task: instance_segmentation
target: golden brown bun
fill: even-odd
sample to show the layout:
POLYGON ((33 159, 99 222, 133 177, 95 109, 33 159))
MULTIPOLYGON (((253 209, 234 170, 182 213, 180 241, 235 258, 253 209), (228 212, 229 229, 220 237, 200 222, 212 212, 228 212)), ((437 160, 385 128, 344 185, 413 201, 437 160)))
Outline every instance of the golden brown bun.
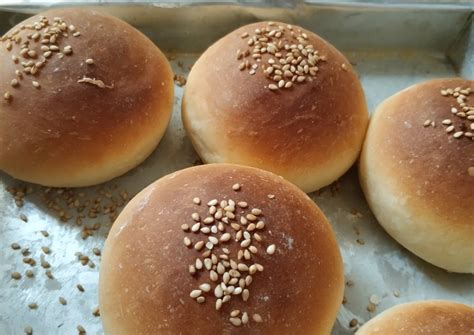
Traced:
POLYGON ((390 308, 366 323, 359 329, 356 335, 460 335, 465 335, 474 334, 474 309, 466 305, 449 301, 431 300, 403 304, 390 308))
MULTIPOLYGON (((384 101, 377 109, 370 123, 360 162, 360 181, 368 202, 377 219, 390 235, 405 247, 423 259, 437 266, 453 272, 474 273, 474 177, 470 171, 474 165, 474 141, 469 137, 454 138, 452 134, 459 130, 469 128, 472 121, 453 115, 450 109, 458 105, 455 98, 441 95, 441 90, 459 87, 474 89, 474 82, 458 78, 433 80, 407 88, 384 101), (442 120, 451 119, 457 129, 448 134, 442 120), (427 120, 435 122, 435 126, 423 127, 427 120)), ((474 97, 472 92, 467 100, 471 105, 474 97)))
POLYGON ((59 58, 58 52, 54 52, 34 76, 23 73, 22 80, 15 76, 15 70, 24 68, 21 63, 30 61, 39 62, 43 57, 41 47, 46 27, 39 31, 42 35, 36 40, 27 38, 27 34, 34 34, 36 30, 28 29, 20 30, 19 35, 23 41, 30 41, 29 48, 39 54, 35 59, 20 56, 20 44, 13 43, 12 50, 7 50, 8 40, 0 43, 0 160, 0 169, 16 178, 48 186, 84 186, 103 182, 125 173, 143 161, 154 149, 159 142, 167 126, 171 114, 173 101, 173 88, 172 71, 166 58, 148 38, 125 22, 92 10, 75 8, 53 10, 29 18, 8 32, 7 37, 23 25, 28 25, 40 21, 40 15, 44 15, 52 26, 54 17, 61 17, 67 26, 73 25, 80 36, 75 37, 68 27, 68 37, 59 37, 56 42, 62 52, 66 46, 72 46, 72 54, 59 58), (93 84, 77 82, 84 77, 100 80, 109 87, 101 88, 93 84), (10 83, 13 78, 19 79, 19 86, 13 88, 10 83), (19 63, 15 64, 11 55, 19 56, 19 63), (8 91, 12 98, 7 101, 3 95, 8 91), (39 90, 33 86, 32 80, 39 82, 39 90), (94 64, 86 64, 86 59, 92 59, 94 64))
MULTIPOLYGON (((236 60, 236 51, 248 49, 247 39, 240 38, 243 33, 253 34, 255 29, 267 27, 267 22, 260 22, 242 27, 222 38, 209 48, 194 65, 188 78, 182 105, 182 118, 186 130, 203 161, 213 163, 237 163, 261 168, 275 173, 294 183, 306 192, 313 191, 331 183, 345 173, 358 157, 366 130, 368 116, 364 93, 357 76, 347 59, 333 46, 312 32, 294 26, 293 31, 300 29, 308 35, 308 42, 327 60, 317 62, 319 70, 311 82, 307 80, 302 84, 294 84, 291 88, 271 91, 268 84, 277 84, 265 76, 260 66, 254 76, 250 75, 248 70, 240 71, 238 67, 242 60, 236 60)), ((264 54, 261 63, 268 63, 269 54, 264 54)))
MULTIPOLYGON (((225 164, 211 164, 182 170, 162 178, 141 192, 128 204, 113 226, 105 245, 100 274, 100 311, 106 334, 258 334, 329 334, 342 300, 343 286, 343 271, 340 253, 331 227, 318 207, 298 188, 276 175, 254 168, 225 164), (202 233, 183 232, 181 224, 194 224, 191 214, 196 211, 203 219, 208 211, 208 201, 213 199, 230 199, 249 203, 245 213, 254 207, 261 208, 266 227, 258 232, 264 241, 252 243, 259 251, 247 264, 260 263, 265 269, 253 275, 253 281, 249 287, 250 297, 245 303, 240 295, 234 296, 218 312, 215 308, 214 285, 210 293, 204 293, 206 300, 202 305, 190 298, 190 292, 205 282, 211 283, 207 269, 192 277, 187 268, 201 253, 184 245, 183 239, 186 235, 195 243, 208 237, 202 233), (248 325, 237 327, 229 323, 229 313, 236 309, 249 313, 250 320, 248 325), (271 244, 277 245, 274 255, 267 254, 266 249, 271 244), (252 320, 253 313, 259 314, 264 322, 258 323, 252 320), (193 197, 201 198, 201 205, 193 204, 193 197), (236 192, 232 186, 238 182, 242 188, 236 192)), ((222 254, 221 245, 229 248, 231 259, 236 259, 240 245, 232 240, 224 244, 220 243, 218 255, 222 254)), ((235 232, 228 225, 224 225, 226 232, 235 232)), ((243 210, 237 206, 238 221, 243 210)), ((210 235, 219 237, 220 233, 210 235)))

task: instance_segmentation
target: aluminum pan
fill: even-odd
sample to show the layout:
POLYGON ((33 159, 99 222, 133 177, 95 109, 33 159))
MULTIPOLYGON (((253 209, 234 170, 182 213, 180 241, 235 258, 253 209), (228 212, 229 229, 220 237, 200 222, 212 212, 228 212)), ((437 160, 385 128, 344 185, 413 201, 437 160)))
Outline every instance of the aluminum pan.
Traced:
MULTIPOLYGON (((360 75, 371 110, 386 97, 407 86, 427 79, 462 74, 473 77, 472 12, 464 8, 434 9, 429 7, 415 11, 400 9, 381 10, 377 8, 366 7, 299 6, 295 9, 205 5, 188 7, 165 8, 136 6, 106 6, 99 9, 126 19, 150 36, 171 58, 176 73, 186 75, 190 66, 205 47, 221 36, 242 24, 262 19, 277 19, 305 26, 327 38, 345 53, 360 75)), ((19 184, 7 176, 0 173, 0 324, 0 335, 19 334, 26 325, 31 325, 36 334, 75 334, 77 324, 82 324, 90 334, 102 334, 100 320, 92 316, 91 311, 97 304, 97 283, 100 258, 92 255, 91 248, 102 246, 109 227, 106 223, 95 235, 85 241, 80 238, 80 228, 70 224, 62 224, 47 210, 36 195, 30 196, 22 209, 17 208, 3 186, 19 184), (55 280, 47 279, 39 266, 35 266, 36 279, 16 281, 10 280, 10 271, 23 271, 28 268, 9 246, 13 241, 30 248, 33 257, 39 261, 42 245, 50 246, 53 252, 47 259, 52 265, 55 280), (78 251, 88 254, 98 266, 93 269, 81 266, 74 255, 78 251), (27 304, 35 300, 39 305, 38 310, 29 310, 27 304), (58 296, 65 296, 69 305, 63 306, 58 303, 58 296), (23 223, 19 218, 20 212, 29 216, 29 223, 23 223), (87 290, 81 294, 74 286, 80 282, 87 290), (50 238, 42 237, 39 230, 48 230, 50 238)), ((375 314, 401 302, 432 298, 450 299, 474 305, 474 283, 470 275, 449 274, 424 262, 401 247, 380 228, 368 208, 358 185, 356 172, 354 168, 335 184, 311 195, 333 224, 343 256, 346 278, 355 282, 354 286, 346 287, 346 303, 342 306, 333 335, 353 334, 348 323, 353 317, 363 322, 375 314), (365 310, 373 293, 382 299, 374 314, 365 310), (400 291, 400 297, 394 297, 394 291, 400 291), (365 241, 363 245, 356 243, 357 239, 365 241)), ((179 115, 182 87, 176 87, 175 109, 170 126, 160 146, 146 162, 126 175, 111 182, 133 194, 161 176, 181 168, 193 165, 197 157, 183 130, 179 115)), ((4 31, 24 17, 25 6, 0 12, 0 30, 4 31)), ((28 11, 36 11, 38 7, 28 7, 28 11)), ((93 192, 93 188, 87 188, 86 192, 93 192)))

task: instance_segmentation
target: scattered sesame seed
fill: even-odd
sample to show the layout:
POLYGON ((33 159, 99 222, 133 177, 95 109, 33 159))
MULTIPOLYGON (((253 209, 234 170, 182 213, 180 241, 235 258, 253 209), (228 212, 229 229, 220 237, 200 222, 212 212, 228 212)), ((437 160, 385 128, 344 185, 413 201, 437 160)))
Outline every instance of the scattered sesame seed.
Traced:
POLYGON ((85 329, 82 325, 79 325, 78 324, 77 329, 80 335, 81 334, 86 334, 86 330, 85 329))
POLYGON ((26 326, 24 329, 25 334, 30 335, 34 334, 33 333, 33 330, 31 326, 26 326))
POLYGON ((90 65, 94 64, 94 60, 90 58, 86 59, 86 64, 90 65))
POLYGON ((17 243, 13 243, 12 242, 11 247, 13 250, 17 250, 21 248, 21 246, 17 243))
POLYGON ((232 188, 235 192, 236 191, 240 190, 240 184, 237 183, 233 185, 232 188))
POLYGON ((352 319, 349 324, 350 327, 352 328, 357 326, 358 324, 358 320, 356 319, 352 319))
POLYGON ((92 314, 93 316, 98 317, 100 316, 100 311, 98 307, 97 307, 93 310, 92 314))
POLYGON ((199 205, 200 205, 201 201, 200 198, 196 197, 194 198, 193 199, 193 203, 199 205))
POLYGON ((369 299, 369 300, 372 304, 377 305, 381 302, 380 298, 377 295, 373 294, 372 294, 369 299))
POLYGON ((32 84, 35 88, 39 89, 40 87, 40 86, 39 82, 35 81, 32 81, 32 84))
POLYGON ((12 95, 8 92, 5 92, 3 96, 4 100, 6 101, 10 101, 12 99, 12 95))
POLYGON ((263 321, 262 317, 258 314, 253 314, 253 316, 252 317, 255 322, 260 323, 263 321))
POLYGON ((84 287, 80 284, 78 284, 76 285, 77 289, 81 292, 84 292, 85 291, 84 287))
POLYGON ((20 273, 15 271, 16 272, 12 272, 11 274, 11 278, 15 280, 20 280, 22 276, 21 275, 20 273))
POLYGON ((59 297, 59 299, 58 299, 61 305, 67 305, 67 300, 63 297, 59 297))
POLYGON ((267 250, 267 254, 271 255, 275 253, 276 247, 273 243, 272 245, 268 246, 266 252, 267 250))
POLYGON ((37 303, 29 303, 28 306, 30 309, 37 309, 38 307, 37 303))

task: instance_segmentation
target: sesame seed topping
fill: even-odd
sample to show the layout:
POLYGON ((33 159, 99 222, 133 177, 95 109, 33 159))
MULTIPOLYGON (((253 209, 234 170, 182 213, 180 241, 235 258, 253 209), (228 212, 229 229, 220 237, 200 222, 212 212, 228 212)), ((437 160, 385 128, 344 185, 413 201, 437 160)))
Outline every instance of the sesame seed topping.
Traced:
POLYGON ((260 323, 263 321, 262 317, 258 314, 253 314, 253 316, 252 317, 255 322, 260 323))
MULTIPOLYGON (((197 303, 203 303, 210 298, 215 299, 215 310, 220 311, 224 303, 231 301, 232 297, 240 296, 245 303, 250 298, 250 292, 248 288, 253 282, 253 275, 264 270, 263 265, 254 262, 253 257, 258 257, 258 248, 251 244, 255 241, 259 242, 263 240, 255 231, 264 227, 264 215, 262 209, 255 207, 248 208, 248 203, 244 201, 235 201, 231 199, 213 199, 207 202, 208 207, 206 211, 192 213, 191 217, 195 223, 190 227, 185 223, 181 224, 181 231, 186 232, 191 231, 198 234, 206 234, 205 238, 194 243, 194 250, 200 253, 202 258, 196 258, 194 264, 188 265, 188 272, 193 276, 202 270, 209 273, 209 281, 198 285, 190 294, 191 298, 195 299, 197 303), (229 249, 220 245, 224 243, 235 243, 240 247, 236 252, 236 257, 232 255, 229 249), (232 232, 226 231, 226 224, 232 228, 232 232)), ((249 323, 249 315, 245 312, 234 313, 229 317, 235 319, 233 323, 242 325, 249 323)), ((190 247, 193 241, 184 235, 183 240, 186 247, 190 247)), ((200 204, 202 200, 193 197, 193 204, 200 204)), ((240 184, 234 184, 232 188, 235 191, 240 189, 240 184)), ((274 253, 275 250, 269 252, 274 253)))
POLYGON ((39 82, 35 81, 32 81, 32 84, 35 88, 39 89, 40 87, 40 86, 39 82))
POLYGON ((86 64, 90 65, 94 64, 94 60, 91 58, 89 58, 85 60, 86 64))

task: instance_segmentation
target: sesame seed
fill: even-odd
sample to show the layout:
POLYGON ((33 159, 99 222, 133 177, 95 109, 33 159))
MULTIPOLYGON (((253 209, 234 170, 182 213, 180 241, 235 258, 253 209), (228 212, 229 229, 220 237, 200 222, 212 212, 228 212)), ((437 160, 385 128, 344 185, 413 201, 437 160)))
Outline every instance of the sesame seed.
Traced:
POLYGON ((192 292, 191 290, 190 297, 194 299, 198 297, 202 294, 202 290, 193 290, 192 292))
POLYGON ((218 299, 216 300, 216 304, 215 306, 216 310, 220 310, 222 306, 222 299, 218 299))
POLYGON ((12 272, 11 274, 11 278, 15 280, 18 280, 22 278, 20 277, 22 277, 20 273, 15 271, 16 272, 12 272))
POLYGON ((201 296, 199 297, 195 300, 199 303, 204 303, 205 301, 205 297, 201 296))
MULTIPOLYGON (((191 246, 192 242, 191 241, 188 237, 184 237, 183 241, 185 246, 187 247, 191 246)), ((200 242, 202 242, 201 240, 200 242)))
POLYGON ((242 298, 245 303, 249 298, 250 294, 250 293, 248 289, 244 289, 242 292, 242 298))
POLYGON ((81 325, 79 325, 78 324, 77 329, 80 335, 81 334, 85 334, 86 332, 85 328, 81 325))
POLYGON ((258 314, 253 314, 253 316, 252 317, 255 322, 259 323, 263 322, 263 321, 262 317, 258 314))
POLYGON ((453 135, 454 138, 461 138, 459 137, 463 136, 464 132, 462 131, 458 131, 459 132, 455 132, 453 135))
POLYGON ((266 252, 267 250, 267 254, 271 255, 275 253, 276 247, 273 243, 272 245, 268 246, 266 252))
POLYGON ((451 107, 451 113, 455 114, 459 111, 457 109, 453 107, 452 109, 451 107))
POLYGON ((80 284, 78 284, 76 285, 77 289, 81 292, 84 292, 85 291, 84 287, 80 284))
POLYGON ((357 326, 358 324, 358 320, 356 319, 352 319, 349 324, 350 327, 352 328, 357 326))
POLYGON ((19 83, 17 79, 12 79, 11 82, 11 86, 14 87, 18 87, 19 85, 19 83))
POLYGON ((37 303, 29 303, 28 306, 30 309, 37 309, 38 307, 37 303))
POLYGON ((61 305, 67 305, 67 302, 65 298, 63 297, 59 297, 59 301, 61 305))
POLYGON ((86 59, 86 64, 90 65, 94 64, 94 60, 90 58, 86 59))
POLYGON ((12 97, 10 93, 9 92, 5 92, 3 96, 4 100, 9 101, 13 98, 12 97))
POLYGON ((369 299, 369 301, 375 305, 378 305, 381 301, 379 297, 377 295, 373 294, 372 294, 369 299))
POLYGON ((207 205, 209 206, 213 206, 217 205, 218 202, 217 199, 212 199, 214 200, 209 201, 207 205))
POLYGON ((240 314, 240 310, 233 310, 230 314, 231 317, 236 317, 240 314))
POLYGON ((201 201, 200 198, 196 197, 193 198, 193 203, 197 205, 200 205, 201 201))
POLYGON ((373 303, 369 303, 367 307, 367 311, 372 312, 374 312, 376 308, 376 307, 373 303))
POLYGON ((275 91, 273 90, 278 90, 278 87, 277 86, 273 84, 269 84, 268 87, 269 89, 275 91))
POLYGON ((232 188, 235 192, 236 191, 240 190, 240 184, 237 183, 233 185, 232 188))
POLYGON ((34 334, 33 333, 33 330, 31 326, 26 326, 24 329, 25 334, 30 335, 34 334))
POLYGON ((454 130, 454 126, 450 125, 452 126, 447 127, 445 131, 448 133, 452 132, 454 130))
POLYGON ((35 81, 32 81, 32 84, 35 88, 39 89, 40 87, 40 86, 39 82, 35 81))
POLYGON ((446 119, 442 121, 442 124, 445 125, 451 125, 452 123, 453 122, 449 119, 446 119))
POLYGON ((197 222, 200 221, 200 217, 198 213, 194 212, 196 213, 192 213, 191 216, 192 219, 197 222))
POLYGON ((229 241, 231 239, 231 235, 228 233, 223 234, 220 238, 220 241, 223 242, 229 241))
POLYGON ((228 320, 230 321, 232 325, 237 327, 242 325, 242 323, 241 319, 232 317, 228 320))

